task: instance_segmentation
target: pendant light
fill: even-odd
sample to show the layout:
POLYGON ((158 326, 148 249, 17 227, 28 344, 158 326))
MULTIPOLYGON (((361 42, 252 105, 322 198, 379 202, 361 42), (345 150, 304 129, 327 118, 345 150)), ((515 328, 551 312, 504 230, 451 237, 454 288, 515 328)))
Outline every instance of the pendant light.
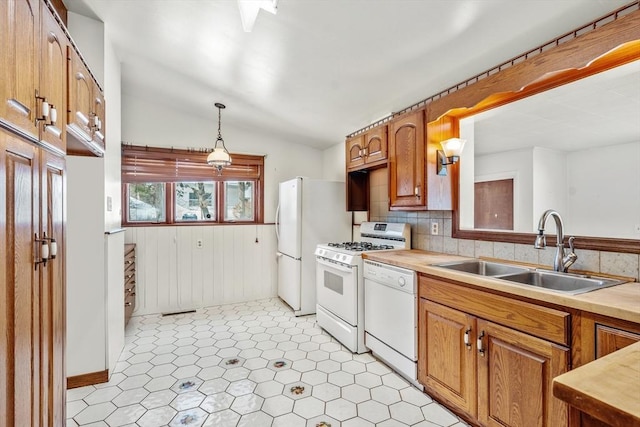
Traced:
POLYGON ((217 169, 219 176, 223 168, 231 165, 232 161, 231 157, 225 146, 224 141, 221 135, 221 110, 227 107, 223 104, 217 102, 213 105, 218 108, 218 134, 213 152, 210 153, 207 158, 207 163, 217 169))

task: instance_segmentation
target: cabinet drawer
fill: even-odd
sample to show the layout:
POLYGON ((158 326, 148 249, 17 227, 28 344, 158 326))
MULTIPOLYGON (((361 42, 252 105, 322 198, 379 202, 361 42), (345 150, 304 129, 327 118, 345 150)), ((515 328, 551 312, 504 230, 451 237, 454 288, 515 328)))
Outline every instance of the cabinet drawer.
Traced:
POLYGON ((470 288, 430 276, 420 275, 419 280, 420 296, 427 299, 503 325, 553 342, 568 346, 570 342, 570 314, 557 310, 470 288))
POLYGON ((640 341, 640 334, 597 323, 595 326, 596 337, 596 344, 595 348, 596 354, 596 358, 599 358, 628 346, 636 342, 640 341))
POLYGON ((135 308, 135 294, 136 296, 135 289, 133 292, 129 292, 125 298, 124 306, 125 316, 125 326, 132 314, 135 308))
POLYGON ((128 285, 125 285, 124 292, 125 300, 131 293, 135 293, 136 285, 135 287, 135 282, 132 283, 128 285))
POLYGON ((136 280, 135 271, 131 272, 125 272, 124 280, 125 284, 125 288, 130 287, 130 285, 135 284, 136 280))

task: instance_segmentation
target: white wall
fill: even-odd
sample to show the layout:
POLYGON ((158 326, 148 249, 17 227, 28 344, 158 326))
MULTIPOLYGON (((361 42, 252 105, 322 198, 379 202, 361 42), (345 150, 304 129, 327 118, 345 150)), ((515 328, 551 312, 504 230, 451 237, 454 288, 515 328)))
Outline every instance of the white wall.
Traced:
MULTIPOLYGON (((558 212, 563 218, 563 222, 565 233, 567 223, 566 219, 567 211, 566 170, 566 153, 561 151, 538 147, 534 147, 532 153, 533 180, 532 199, 533 205, 530 229, 524 231, 534 231, 538 229, 539 219, 546 210, 552 209, 558 212)), ((551 234, 556 233, 555 221, 549 221, 545 226, 545 234, 551 234)))
POLYGON ((226 226, 187 226, 137 227, 126 229, 126 242, 136 243, 136 304, 135 315, 181 311, 219 304, 273 297, 277 295, 276 246, 277 246, 274 225, 230 225, 226 226), (203 248, 196 248, 197 239, 203 240, 203 248))
POLYGON ((514 150, 488 155, 476 156, 475 161, 475 182, 514 178, 514 231, 532 232, 531 225, 533 222, 533 203, 531 195, 533 188, 533 167, 532 150, 530 148, 521 150, 514 150))
POLYGON ((106 313, 104 229, 104 216, 102 210, 104 195, 104 158, 67 156, 67 236, 66 240, 67 302, 66 321, 67 325, 66 352, 67 375, 72 376, 106 370, 106 334, 105 321, 106 313))
POLYGON ((104 24, 98 21, 70 12, 68 16, 69 31, 94 75, 104 90, 106 106, 106 152, 103 158, 68 157, 68 198, 69 212, 67 226, 68 246, 75 256, 68 261, 67 296, 67 375, 72 376, 108 369, 113 370, 124 345, 124 310, 123 301, 124 275, 123 271, 124 235, 105 235, 104 232, 119 228, 121 223, 120 171, 121 95, 120 62, 116 55, 104 24), (91 240, 90 246, 100 242, 100 251, 85 250, 87 240, 91 240), (87 192, 97 196, 92 203, 87 203, 87 192), (91 291, 91 297, 85 299, 77 297, 91 291), (87 331, 86 325, 92 325, 87 331))
POLYGON ((343 141, 328 148, 323 151, 323 171, 322 178, 327 180, 345 182, 345 171, 346 159, 345 144, 343 141))
MULTIPOLYGON (((138 97, 128 96, 125 92, 122 99, 122 139, 128 143, 145 146, 188 148, 213 148, 217 134, 217 110, 211 105, 211 119, 206 119, 156 103, 151 103, 138 97)), ((262 155, 266 154, 265 165, 265 223, 274 222, 278 193, 278 183, 297 176, 305 176, 313 178, 323 178, 323 154, 321 150, 302 145, 298 141, 288 142, 263 133, 257 133, 225 122, 225 112, 234 106, 227 104, 227 110, 222 111, 222 133, 227 149, 232 153, 241 153, 262 155)))
MULTIPOLYGON (((105 120, 106 124, 106 141, 104 185, 105 189, 104 211, 105 219, 104 231, 116 230, 121 227, 121 152, 120 148, 121 134, 121 64, 110 41, 108 25, 105 29, 104 46, 104 83, 106 114, 105 120)), ((123 270, 124 260, 124 232, 113 235, 105 234, 105 281, 107 288, 107 317, 106 321, 107 335, 107 366, 112 374, 124 345, 124 307, 123 302, 124 274, 123 270)))
POLYGON ((572 234, 630 238, 635 233, 635 239, 640 239, 640 233, 636 227, 640 226, 640 142, 635 142, 569 153, 567 159, 568 206, 565 222, 566 232, 572 234), (615 182, 615 185, 605 184, 615 182))
POLYGON ((105 42, 104 25, 102 22, 69 11, 67 14, 67 26, 71 34, 83 57, 88 64, 92 73, 104 90, 105 78, 105 60, 103 47, 105 42))

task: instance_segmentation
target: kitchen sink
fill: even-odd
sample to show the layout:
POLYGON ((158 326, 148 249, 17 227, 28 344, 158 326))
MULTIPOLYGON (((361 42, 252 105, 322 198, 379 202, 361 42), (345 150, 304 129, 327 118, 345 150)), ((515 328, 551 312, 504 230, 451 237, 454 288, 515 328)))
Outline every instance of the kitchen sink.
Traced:
POLYGON ((515 284, 525 285, 542 288, 566 294, 575 295, 624 283, 626 281, 591 276, 535 269, 481 260, 466 260, 461 261, 433 264, 432 266, 483 276, 509 281, 515 284))
POLYGON ((469 273, 485 276, 490 276, 495 277, 509 274, 524 273, 531 271, 527 268, 480 260, 466 260, 464 261, 460 261, 437 264, 434 264, 433 266, 469 273))
POLYGON ((597 277, 550 271, 540 270, 534 270, 510 275, 502 276, 501 279, 532 286, 574 295, 625 283, 625 281, 597 277))

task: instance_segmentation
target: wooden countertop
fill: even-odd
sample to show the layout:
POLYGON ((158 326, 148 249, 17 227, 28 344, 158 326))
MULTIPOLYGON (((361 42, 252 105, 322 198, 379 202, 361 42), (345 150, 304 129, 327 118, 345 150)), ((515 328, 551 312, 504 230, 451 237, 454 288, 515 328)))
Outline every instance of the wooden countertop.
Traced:
POLYGON ((506 293, 522 297, 625 320, 640 324, 640 282, 631 282, 577 295, 568 295, 541 288, 528 286, 489 277, 439 268, 430 266, 434 264, 462 260, 471 258, 419 250, 396 250, 392 251, 379 251, 364 253, 362 258, 414 270, 418 272, 467 283, 475 287, 506 293))
POLYGON ((556 377, 553 381, 553 394, 577 409, 613 426, 640 426, 640 342, 638 342, 556 377))

